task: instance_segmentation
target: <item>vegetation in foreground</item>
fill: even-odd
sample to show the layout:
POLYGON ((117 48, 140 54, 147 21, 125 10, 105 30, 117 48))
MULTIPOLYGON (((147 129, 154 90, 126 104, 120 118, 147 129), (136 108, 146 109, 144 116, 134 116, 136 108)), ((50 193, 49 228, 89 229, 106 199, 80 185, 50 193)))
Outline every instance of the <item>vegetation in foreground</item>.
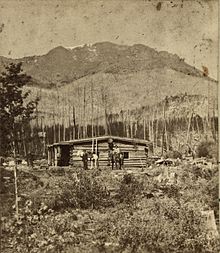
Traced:
POLYGON ((44 182, 38 178, 28 180, 33 182, 32 191, 29 195, 21 195, 28 192, 24 181, 19 182, 21 199, 18 219, 14 215, 9 204, 8 211, 2 219, 3 227, 3 252, 10 252, 110 252, 149 252, 153 253, 162 252, 205 252, 219 252, 219 242, 217 238, 209 234, 201 214, 201 210, 214 209, 216 218, 218 218, 218 206, 217 197, 218 191, 217 168, 211 171, 199 170, 192 166, 184 166, 173 168, 178 176, 177 184, 158 183, 156 175, 165 168, 155 168, 151 176, 145 174, 135 175, 124 173, 118 174, 108 170, 98 171, 84 171, 80 169, 75 172, 64 172, 60 174, 49 172, 50 176, 44 176, 44 182))

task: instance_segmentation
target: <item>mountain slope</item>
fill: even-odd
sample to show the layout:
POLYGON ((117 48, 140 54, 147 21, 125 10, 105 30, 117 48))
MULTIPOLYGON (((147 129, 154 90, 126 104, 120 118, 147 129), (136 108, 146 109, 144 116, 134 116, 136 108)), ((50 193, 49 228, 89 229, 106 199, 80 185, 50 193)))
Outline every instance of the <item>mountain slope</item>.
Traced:
MULTIPOLYGON (((122 111, 126 112, 142 108, 148 106, 152 106, 162 101, 167 96, 173 96, 186 93, 189 95, 198 95, 203 98, 204 97, 210 96, 210 113, 213 109, 213 103, 216 99, 216 91, 217 87, 216 83, 203 78, 190 76, 184 74, 177 71, 166 68, 122 74, 98 73, 93 75, 89 75, 79 79, 67 85, 59 87, 51 90, 47 89, 32 88, 32 96, 40 95, 41 99, 39 106, 39 111, 53 124, 54 116, 56 122, 61 122, 64 116, 67 125, 69 117, 72 119, 72 110, 74 105, 76 116, 76 121, 81 123, 85 121, 91 124, 92 114, 92 105, 93 103, 94 118, 101 117, 104 119, 105 111, 109 114, 116 114, 122 111)), ((201 117, 207 116, 207 110, 203 110, 208 104, 203 104, 198 100, 199 104, 202 105, 201 110, 198 112, 201 117)), ((139 118, 144 117, 144 109, 139 112, 139 118)), ((190 104, 188 108, 183 111, 191 111, 190 104)), ((187 108, 187 102, 183 105, 187 108)), ((176 116, 171 113, 170 117, 176 116)), ((180 107, 182 106, 180 101, 180 107)))
POLYGON ((11 61, 15 62, 22 61, 24 71, 31 75, 36 82, 38 82, 41 87, 53 87, 57 84, 62 85, 67 84, 73 81, 95 73, 110 73, 115 74, 134 73, 140 71, 148 71, 150 70, 168 68, 190 76, 203 77, 203 73, 184 62, 184 60, 175 55, 163 51, 159 52, 151 48, 144 45, 138 44, 131 46, 118 45, 108 42, 102 42, 100 43, 96 43, 92 45, 85 45, 81 47, 77 47, 72 49, 68 49, 60 46, 53 49, 45 55, 39 56, 32 56, 14 60, 3 57, 0 57, 0 71, 4 68, 4 64, 7 64, 11 61))
MULTIPOLYGON (((155 105, 161 101, 167 96, 173 96, 186 93, 189 95, 199 95, 203 97, 209 97, 210 104, 214 104, 217 96, 217 82, 207 77, 203 76, 203 73, 189 65, 177 56, 164 52, 158 52, 153 49, 143 45, 123 46, 107 42, 103 42, 92 45, 85 45, 71 49, 62 47, 58 47, 49 51, 46 55, 40 56, 33 56, 15 60, 8 59, 4 57, 0 57, 0 72, 4 65, 12 61, 17 62, 22 61, 24 70, 28 74, 32 76, 31 89, 31 97, 40 96, 39 111, 50 126, 56 122, 67 124, 72 115, 73 106, 75 109, 77 122, 82 124, 91 122, 92 114, 92 103, 94 108, 94 113, 93 117, 100 117, 104 120, 106 111, 109 114, 116 114, 122 111, 134 111, 143 107, 155 105), (44 89, 49 87, 52 89, 44 89)), ((203 117, 207 115, 207 109, 205 113, 198 113, 203 117)), ((144 111, 139 113, 139 117, 144 117, 144 111)), ((211 105, 208 109, 212 110, 211 105)))

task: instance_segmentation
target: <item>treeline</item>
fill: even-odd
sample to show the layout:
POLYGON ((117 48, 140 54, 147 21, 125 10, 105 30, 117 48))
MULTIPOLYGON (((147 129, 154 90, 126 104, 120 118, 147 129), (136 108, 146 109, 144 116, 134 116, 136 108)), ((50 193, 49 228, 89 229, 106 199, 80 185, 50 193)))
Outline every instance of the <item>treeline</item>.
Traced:
MULTIPOLYGON (((139 108, 135 110, 122 110, 116 113, 113 113, 110 106, 107 106, 106 91, 103 91, 103 103, 98 107, 94 107, 93 98, 87 108, 85 99, 82 105, 76 106, 67 101, 67 107, 58 107, 56 112, 54 108, 50 109, 51 113, 49 114, 44 111, 36 111, 36 118, 27 125, 21 129, 17 129, 17 152, 22 156, 26 156, 29 152, 33 153, 37 157, 45 157, 47 153, 47 145, 64 141, 108 135, 144 139, 151 141, 155 151, 163 152, 165 150, 180 149, 181 146, 186 145, 191 146, 205 138, 217 142, 218 120, 214 103, 208 103, 207 97, 196 95, 181 94, 177 96, 167 97, 159 103, 153 106, 147 106, 139 108)), ((93 97, 93 89, 91 85, 91 97, 93 97)))
POLYGON ((16 138, 17 148, 17 153, 24 157, 30 152, 34 154, 36 158, 46 157, 47 153, 47 145, 59 142, 77 139, 88 138, 106 135, 144 139, 151 141, 154 149, 165 150, 179 149, 173 141, 174 137, 178 140, 179 145, 186 144, 191 145, 194 140, 193 138, 197 136, 197 141, 207 138, 217 141, 218 121, 217 117, 208 119, 199 117, 198 115, 188 118, 184 117, 168 119, 156 119, 152 120, 146 119, 128 122, 117 120, 117 115, 111 114, 107 116, 107 127, 102 125, 89 125, 83 126, 70 124, 69 128, 61 124, 56 124, 52 126, 45 126, 41 125, 37 126, 26 125, 25 128, 18 129, 16 138))

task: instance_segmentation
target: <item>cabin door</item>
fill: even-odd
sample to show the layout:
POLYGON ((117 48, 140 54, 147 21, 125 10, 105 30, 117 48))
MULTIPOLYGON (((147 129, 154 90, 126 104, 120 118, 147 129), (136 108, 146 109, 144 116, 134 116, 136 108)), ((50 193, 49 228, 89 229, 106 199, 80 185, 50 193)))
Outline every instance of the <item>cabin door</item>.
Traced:
POLYGON ((61 159, 60 166, 69 166, 70 158, 70 146, 63 146, 61 149, 61 159))

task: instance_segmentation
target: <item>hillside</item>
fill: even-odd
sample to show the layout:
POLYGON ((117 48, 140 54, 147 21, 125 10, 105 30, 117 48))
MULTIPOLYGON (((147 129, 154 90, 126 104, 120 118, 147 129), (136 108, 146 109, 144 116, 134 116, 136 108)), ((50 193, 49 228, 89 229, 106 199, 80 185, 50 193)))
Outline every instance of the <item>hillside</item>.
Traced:
POLYGON ((22 62, 24 71, 33 77, 34 81, 43 88, 50 87, 55 87, 57 84, 62 85, 70 83, 75 80, 97 73, 123 74, 134 73, 141 71, 148 71, 167 68, 188 75, 195 77, 202 77, 203 73, 200 71, 189 65, 182 59, 177 56, 164 51, 159 52, 151 48, 141 44, 137 44, 130 46, 119 45, 108 42, 102 42, 91 45, 86 45, 73 48, 65 48, 61 46, 55 48, 51 50, 46 54, 41 56, 32 56, 14 60, 3 57, 0 57, 0 71, 4 70, 4 64, 8 64, 10 62, 22 62))
MULTIPOLYGON (((156 69, 152 71, 142 71, 134 73, 116 75, 104 73, 100 73, 85 77, 66 85, 53 90, 36 88, 31 88, 32 92, 32 96, 40 96, 41 100, 39 107, 39 111, 43 115, 47 117, 48 124, 53 124, 54 120, 58 123, 63 121, 63 116, 67 125, 70 117, 72 121, 72 109, 75 108, 77 122, 84 122, 91 123, 92 113, 92 103, 93 105, 93 114, 94 118, 104 118, 105 111, 109 114, 118 114, 122 111, 126 112, 139 110, 135 118, 149 117, 149 112, 145 112, 145 108, 156 105, 162 101, 167 96, 173 96, 186 93, 189 95, 196 95, 194 103, 197 113, 202 117, 207 116, 207 97, 209 92, 210 100, 210 112, 213 112, 213 105, 216 98, 216 83, 202 78, 189 76, 170 69, 156 69), (91 98, 91 93, 93 97, 93 104, 91 98), (210 89, 208 93, 208 86, 210 89)), ((187 104, 187 101, 178 101, 175 105, 175 109, 168 114, 171 118, 180 115, 188 116, 191 111, 191 102, 187 104)), ((159 112, 162 113, 160 107, 159 112)))
MULTIPOLYGON (((216 99, 217 89, 217 82, 209 78, 204 76, 202 72, 189 65, 176 55, 169 54, 168 52, 159 52, 149 47, 139 44, 131 46, 124 46, 106 42, 87 45, 70 48, 58 47, 51 50, 46 55, 38 56, 32 56, 14 60, 3 57, 0 57, 0 71, 4 69, 4 63, 23 61, 23 68, 26 73, 33 77, 27 89, 31 89, 33 97, 38 96, 41 98, 38 108, 38 114, 48 126, 55 123, 64 124, 66 127, 73 118, 73 107, 75 110, 76 124, 90 124, 93 118, 99 118, 101 124, 105 124, 105 120, 106 114, 120 114, 122 111, 124 115, 137 111, 134 120, 152 116, 150 112, 143 108, 159 104, 166 96, 175 96, 180 94, 197 95, 200 97, 194 102, 199 104, 198 114, 203 117, 207 115, 207 109, 203 107, 207 105, 207 97, 209 97, 210 108, 210 112, 213 111, 213 103, 216 99), (206 99, 205 103, 202 102, 206 99)), ((180 101, 173 112, 171 110, 170 117, 174 117, 179 114, 189 115, 190 105, 180 101)))

